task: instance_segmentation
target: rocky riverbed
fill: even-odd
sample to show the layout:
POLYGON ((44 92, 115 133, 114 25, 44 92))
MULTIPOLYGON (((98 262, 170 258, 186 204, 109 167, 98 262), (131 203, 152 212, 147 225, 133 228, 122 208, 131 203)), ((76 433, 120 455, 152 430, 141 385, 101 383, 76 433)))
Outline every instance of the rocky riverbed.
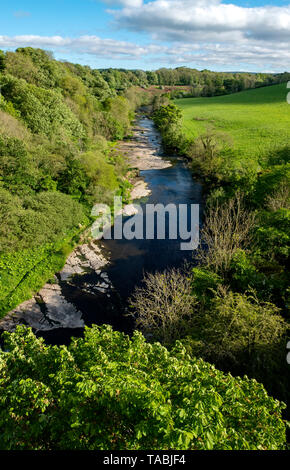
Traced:
POLYGON ((141 171, 148 170, 160 169, 164 169, 170 167, 171 163, 160 156, 157 151, 157 147, 150 139, 150 131, 147 129, 140 126, 136 125, 133 130, 133 139, 129 141, 124 141, 119 144, 119 148, 122 153, 126 156, 129 163, 131 167, 136 168, 141 171))

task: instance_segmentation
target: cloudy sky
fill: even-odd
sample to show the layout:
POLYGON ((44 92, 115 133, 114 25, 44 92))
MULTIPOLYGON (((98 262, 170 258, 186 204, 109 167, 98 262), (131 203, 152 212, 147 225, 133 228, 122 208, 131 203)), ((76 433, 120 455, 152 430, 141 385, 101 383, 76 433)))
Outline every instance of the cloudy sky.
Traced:
POLYGON ((11 50, 21 46, 39 47, 53 51, 56 58, 86 64, 96 68, 113 67, 155 69, 162 67, 175 67, 184 65, 200 69, 231 71, 290 71, 290 0, 102 0, 51 0, 47 2, 14 0, 1 5, 0 30, 0 49, 11 50))

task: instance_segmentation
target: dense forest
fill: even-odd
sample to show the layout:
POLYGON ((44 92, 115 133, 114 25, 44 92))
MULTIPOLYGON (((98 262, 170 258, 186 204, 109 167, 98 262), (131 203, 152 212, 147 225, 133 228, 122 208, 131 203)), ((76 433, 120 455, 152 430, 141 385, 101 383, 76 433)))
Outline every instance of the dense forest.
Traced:
POLYGON ((183 95, 197 97, 221 96, 249 89, 254 92, 277 87, 289 79, 289 74, 216 73, 185 68, 163 69, 152 72, 117 70, 94 70, 88 67, 54 60, 51 54, 39 49, 21 48, 14 52, 0 53, 0 317, 31 296, 63 265, 67 256, 91 222, 91 207, 97 202, 112 203, 114 195, 122 195, 125 202, 129 200, 128 164, 116 149, 116 142, 130 136, 135 110, 143 104, 148 104, 167 151, 184 156, 193 173, 206 182, 207 202, 201 248, 194 255, 199 264, 189 268, 148 275, 131 299, 132 315, 139 331, 131 338, 106 327, 86 329, 85 337, 72 341, 71 346, 49 347, 24 326, 12 334, 4 333, 5 346, 0 352, 0 424, 4 431, 0 439, 0 449, 278 449, 285 448, 286 425, 282 418, 285 405, 276 399, 290 403, 289 390, 290 371, 286 361, 286 345, 289 328, 289 280, 287 276, 287 262, 289 255, 289 145, 276 146, 263 153, 251 164, 234 148, 228 136, 212 127, 193 138, 185 133, 181 108, 170 99, 183 95))

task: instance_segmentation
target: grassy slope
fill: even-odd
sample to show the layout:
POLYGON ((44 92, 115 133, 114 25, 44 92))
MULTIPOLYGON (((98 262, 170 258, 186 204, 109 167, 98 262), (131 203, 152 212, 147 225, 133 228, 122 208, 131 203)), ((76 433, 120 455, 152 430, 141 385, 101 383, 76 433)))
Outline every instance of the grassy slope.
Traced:
POLYGON ((282 84, 249 90, 230 95, 208 98, 188 98, 175 100, 176 104, 183 110, 184 118, 184 129, 188 137, 194 137, 211 127, 231 135, 235 148, 240 150, 246 157, 252 157, 274 145, 280 146, 289 142, 290 134, 290 106, 287 102, 287 93, 286 84, 282 84))

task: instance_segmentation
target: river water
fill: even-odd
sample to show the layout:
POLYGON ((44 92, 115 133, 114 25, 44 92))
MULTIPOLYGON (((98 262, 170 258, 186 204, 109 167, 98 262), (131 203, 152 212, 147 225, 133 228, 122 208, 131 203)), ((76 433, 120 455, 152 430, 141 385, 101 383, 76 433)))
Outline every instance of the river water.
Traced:
MULTIPOLYGON (((130 333, 133 328, 133 323, 126 314, 128 300, 135 287, 140 284, 146 272, 162 271, 172 267, 181 267, 185 261, 192 261, 192 251, 181 251, 180 246, 182 239, 170 240, 167 233, 165 240, 135 240, 102 240, 103 250, 110 263, 102 270, 110 281, 113 287, 109 295, 95 292, 85 292, 83 288, 84 284, 92 286, 98 281, 95 273, 89 272, 78 279, 73 286, 60 282, 62 292, 66 299, 82 312, 82 317, 86 325, 99 324, 110 324, 118 330, 130 333)), ((143 117, 138 122, 148 140, 148 144, 154 147, 158 153, 172 163, 172 167, 140 171, 140 176, 144 179, 151 191, 151 195, 138 202, 144 210, 146 204, 185 204, 189 206, 193 204, 199 204, 202 212, 203 199, 201 183, 193 178, 184 161, 180 158, 164 155, 159 134, 150 119, 143 117)), ((72 335, 77 336, 82 333, 82 329, 69 329, 61 328, 39 333, 49 342, 55 344, 66 343, 72 335)), ((165 223, 168 225, 168 218, 165 223)))

